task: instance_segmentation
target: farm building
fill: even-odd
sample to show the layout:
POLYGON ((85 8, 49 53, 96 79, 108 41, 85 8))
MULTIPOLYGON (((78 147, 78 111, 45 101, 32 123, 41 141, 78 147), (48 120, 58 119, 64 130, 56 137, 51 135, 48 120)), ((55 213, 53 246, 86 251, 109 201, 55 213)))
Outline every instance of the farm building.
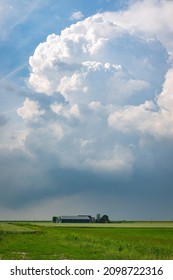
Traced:
POLYGON ((77 216, 65 216, 53 217, 53 222, 58 223, 88 223, 92 222, 91 216, 89 215, 79 215, 77 216))

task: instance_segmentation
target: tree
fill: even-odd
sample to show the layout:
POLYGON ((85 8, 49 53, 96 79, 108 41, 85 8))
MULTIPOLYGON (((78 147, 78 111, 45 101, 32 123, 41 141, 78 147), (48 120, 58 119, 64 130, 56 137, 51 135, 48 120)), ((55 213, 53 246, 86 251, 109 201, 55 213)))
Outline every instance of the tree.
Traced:
POLYGON ((96 216, 96 222, 99 223, 109 223, 110 221, 108 215, 106 215, 106 214, 101 217, 100 213, 99 215, 98 213, 96 216))
POLYGON ((99 222, 101 217, 100 213, 99 215, 98 213, 96 216, 96 222, 99 222))
POLYGON ((106 215, 104 215, 101 217, 99 222, 102 223, 109 223, 110 221, 108 215, 104 214, 106 215))

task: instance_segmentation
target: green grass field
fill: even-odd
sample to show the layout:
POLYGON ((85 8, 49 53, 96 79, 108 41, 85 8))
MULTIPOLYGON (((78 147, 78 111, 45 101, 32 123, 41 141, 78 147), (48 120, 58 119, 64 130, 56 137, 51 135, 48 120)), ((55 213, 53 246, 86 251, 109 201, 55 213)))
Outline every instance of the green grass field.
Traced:
POLYGON ((146 259, 150 260, 154 259, 167 260, 173 259, 173 222, 127 222, 104 224, 54 224, 50 222, 0 222, 0 259, 7 260, 21 260, 25 259, 36 260, 60 260, 67 259, 74 260, 78 259, 83 260, 111 260, 146 259))

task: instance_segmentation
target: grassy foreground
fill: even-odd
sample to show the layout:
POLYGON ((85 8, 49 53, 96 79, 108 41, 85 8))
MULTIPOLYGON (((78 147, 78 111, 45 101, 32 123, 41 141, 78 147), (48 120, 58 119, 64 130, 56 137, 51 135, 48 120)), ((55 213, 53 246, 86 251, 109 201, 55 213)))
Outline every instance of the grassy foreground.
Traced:
POLYGON ((44 260, 48 260, 52 259, 59 260, 66 259, 95 260, 104 259, 102 260, 141 259, 161 259, 159 260, 173 259, 173 222, 148 222, 126 223, 113 223, 105 225, 97 224, 64 224, 20 222, 12 223, 2 222, 0 225, 0 259, 9 260, 17 259, 44 260))

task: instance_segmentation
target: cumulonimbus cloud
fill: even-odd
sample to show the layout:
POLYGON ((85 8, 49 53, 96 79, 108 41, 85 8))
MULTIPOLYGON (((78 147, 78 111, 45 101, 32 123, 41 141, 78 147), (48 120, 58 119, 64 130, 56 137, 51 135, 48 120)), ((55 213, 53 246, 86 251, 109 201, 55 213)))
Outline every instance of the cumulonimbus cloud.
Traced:
MULTIPOLYGON (((171 58, 170 52, 171 44, 169 40, 171 32, 170 20, 168 7, 172 7, 168 0, 162 6, 159 1, 151 1, 151 9, 153 16, 164 7, 163 16, 152 19, 155 23, 150 30, 143 18, 147 17, 149 1, 138 1, 125 12, 98 14, 70 26, 62 31, 60 35, 50 34, 45 42, 39 44, 30 60, 31 73, 28 82, 30 87, 39 94, 44 94, 54 100, 48 108, 44 108, 44 120, 47 128, 56 123, 61 135, 53 144, 52 148, 57 156, 61 165, 79 169, 83 168, 95 170, 95 172, 107 172, 132 174, 136 156, 133 150, 134 146, 138 145, 138 140, 149 134, 155 138, 173 137, 173 132, 171 128, 172 118, 172 76, 171 64, 167 58, 171 58), (170 26, 165 39, 162 29, 170 26), (135 13, 135 5, 140 9, 135 13), (166 22, 161 29, 161 21, 166 22)), ((43 112, 37 103, 27 100, 22 108, 18 109, 18 114, 24 118, 41 117, 43 112), (32 108, 31 113, 27 113, 27 108, 30 104, 32 108)))

